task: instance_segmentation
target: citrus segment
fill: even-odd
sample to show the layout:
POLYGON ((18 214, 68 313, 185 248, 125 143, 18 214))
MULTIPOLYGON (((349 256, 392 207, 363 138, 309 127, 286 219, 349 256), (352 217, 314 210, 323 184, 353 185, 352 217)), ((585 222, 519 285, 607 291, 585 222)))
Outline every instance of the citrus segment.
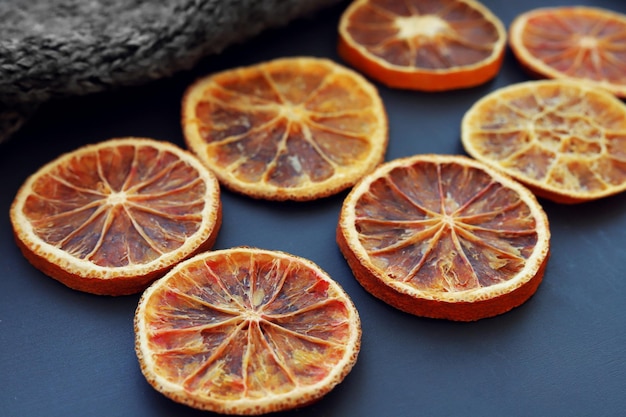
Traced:
POLYGON ((613 11, 589 7, 578 6, 574 7, 559 7, 535 9, 520 15, 511 23, 509 41, 511 48, 521 65, 531 73, 545 78, 571 78, 584 80, 598 87, 604 88, 621 97, 626 97, 626 54, 624 48, 626 37, 626 16, 613 11))
POLYGON ((200 409, 229 414, 259 414, 299 407, 319 399, 345 378, 356 361, 360 346, 361 329, 358 314, 348 295, 324 272, 310 261, 283 252, 241 247, 200 254, 180 264, 144 292, 135 314, 136 350, 143 374, 153 387, 175 401, 200 409))
POLYGON ((501 21, 485 6, 475 0, 447 0, 443 1, 421 0, 398 1, 378 0, 354 0, 344 12, 339 22, 339 54, 347 62, 365 74, 391 87, 431 91, 438 91, 477 86, 495 77, 501 68, 506 42, 506 31, 501 21))
POLYGON ((527 185, 538 195, 560 203, 577 203, 609 196, 626 190, 626 105, 606 91, 575 81, 562 79, 524 82, 497 90, 475 103, 466 113, 462 122, 462 142, 467 152, 476 159, 504 171, 527 185))
POLYGON ((184 97, 182 123, 187 145, 215 174, 226 187, 252 197, 273 200, 311 200, 336 193, 350 186, 366 173, 370 172, 383 160, 388 138, 386 112, 376 89, 360 75, 328 60, 313 58, 285 58, 242 68, 228 70, 201 79, 189 87, 184 97))
POLYGON ((25 181, 15 197, 11 210, 11 219, 16 240, 26 258, 40 270, 72 288, 97 294, 118 295, 138 292, 176 263, 198 251, 210 248, 215 241, 221 222, 221 206, 217 180, 194 156, 169 143, 141 138, 121 138, 83 147, 61 156, 43 167, 25 181))
POLYGON ((387 162, 361 180, 348 195, 343 204, 337 229, 337 242, 356 278, 370 293, 398 309, 421 316, 462 321, 471 321, 500 314, 520 305, 533 295, 541 281, 548 258, 550 233, 546 216, 533 194, 516 181, 478 162, 462 156, 440 155, 420 155, 387 162))

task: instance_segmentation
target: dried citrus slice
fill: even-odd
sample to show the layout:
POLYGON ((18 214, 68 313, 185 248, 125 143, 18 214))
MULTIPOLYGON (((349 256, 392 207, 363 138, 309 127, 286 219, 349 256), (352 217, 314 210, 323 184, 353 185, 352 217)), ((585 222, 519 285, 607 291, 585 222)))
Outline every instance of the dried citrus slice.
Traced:
POLYGON ((280 59, 251 66, 229 70, 203 78, 190 86, 184 97, 182 123, 187 144, 217 176, 221 183, 232 190, 257 198, 273 200, 310 200, 330 195, 349 187, 365 174, 372 171, 384 158, 388 137, 386 112, 376 89, 360 75, 329 60, 302 57, 280 59))
POLYGON ((506 30, 503 24, 488 8, 475 0, 445 0, 441 1, 419 0, 394 1, 390 0, 356 0, 344 11, 339 24, 339 54, 347 62, 369 76, 391 87, 431 91, 439 91, 476 86, 494 78, 501 68, 506 44, 506 30))
POLYGON ((532 74, 549 78, 572 78, 584 80, 606 89, 619 96, 626 97, 626 54, 623 46, 626 41, 626 16, 612 11, 596 8, 577 6, 569 7, 539 8, 519 15, 512 23, 509 30, 509 41, 511 48, 521 65, 532 74))
POLYGON ((176 263, 201 250, 210 248, 215 241, 221 222, 221 207, 218 181, 194 156, 170 143, 142 138, 120 138, 86 146, 61 156, 41 168, 26 180, 15 197, 10 214, 16 240, 26 258, 37 268, 71 288, 97 294, 118 295, 138 292, 176 263))
POLYGON ((195 408, 228 414, 252 415, 290 409, 314 402, 326 394, 345 378, 355 364, 360 349, 361 331, 359 315, 347 293, 313 262, 287 253, 254 248, 240 247, 200 254, 178 265, 144 292, 135 314, 136 351, 142 371, 150 384, 167 397, 195 408))
POLYGON ((564 80, 531 81, 513 85, 494 91, 477 102, 466 113, 462 122, 462 142, 467 152, 475 158, 491 166, 504 171, 524 183, 538 195, 559 203, 577 203, 609 196, 626 190, 626 105, 610 93, 576 81, 564 80))
POLYGON ((522 185, 503 174, 467 157, 448 155, 418 155, 389 161, 358 183, 344 200, 337 229, 337 242, 356 278, 368 292, 399 309, 420 316, 461 321, 471 321, 500 314, 520 305, 534 294, 541 281, 548 258, 550 233, 547 217, 533 194, 522 185))

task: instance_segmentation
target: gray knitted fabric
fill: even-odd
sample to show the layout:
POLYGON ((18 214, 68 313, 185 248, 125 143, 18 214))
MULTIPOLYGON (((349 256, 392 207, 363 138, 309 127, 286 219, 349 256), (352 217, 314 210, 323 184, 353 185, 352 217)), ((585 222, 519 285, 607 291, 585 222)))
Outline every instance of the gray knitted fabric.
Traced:
POLYGON ((335 0, 31 0, 0 0, 0 117, 0 142, 16 130, 28 114, 42 102, 56 98, 102 91, 114 87, 139 84, 171 75, 178 71, 191 68, 201 57, 221 52, 225 47, 249 38, 267 28, 279 26, 340 1, 335 0))

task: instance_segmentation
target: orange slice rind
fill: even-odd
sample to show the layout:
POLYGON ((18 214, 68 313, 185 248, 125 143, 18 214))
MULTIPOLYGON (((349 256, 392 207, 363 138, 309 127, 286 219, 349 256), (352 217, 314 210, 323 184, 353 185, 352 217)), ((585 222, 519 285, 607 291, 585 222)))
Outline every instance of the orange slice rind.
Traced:
POLYGON ((388 137, 387 115, 376 88, 360 75, 329 60, 319 58, 297 57, 279 59, 250 66, 228 70, 202 78, 189 87, 184 97, 182 123, 187 145, 215 174, 223 185, 231 190, 260 199, 306 201, 328 196, 350 187, 364 174, 372 171, 384 158, 388 137))
POLYGON ((366 290, 376 297, 403 311, 420 316, 459 321, 472 321, 501 314, 522 304, 535 293, 542 279, 549 255, 550 231, 546 215, 533 194, 518 182, 499 172, 467 157, 448 155, 418 155, 387 162, 359 182, 344 201, 337 229, 337 243, 355 277, 366 290))
POLYGON ((48 163, 27 179, 17 193, 11 208, 10 215, 16 241, 25 257, 41 271, 74 289, 97 294, 120 295, 138 292, 178 262, 213 245, 221 223, 221 206, 218 181, 193 155, 172 144, 144 138, 120 138, 82 147, 48 163))
POLYGON ((243 247, 201 253, 178 265, 144 292, 135 314, 136 351, 143 374, 154 388, 174 401, 196 408, 226 414, 255 415, 301 407, 317 401, 345 378, 356 362, 360 346, 361 330, 359 316, 349 297, 337 283, 311 261, 282 252, 243 247))

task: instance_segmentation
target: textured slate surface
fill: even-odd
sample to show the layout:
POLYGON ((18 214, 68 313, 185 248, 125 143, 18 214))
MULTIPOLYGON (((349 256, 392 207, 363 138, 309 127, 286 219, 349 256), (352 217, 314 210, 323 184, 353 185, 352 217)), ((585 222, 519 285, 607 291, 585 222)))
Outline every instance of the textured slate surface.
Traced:
MULTIPOLYGON (((223 191, 224 222, 215 248, 248 245, 287 251, 315 261, 341 284, 353 298, 363 322, 363 345, 359 360, 344 382, 322 400, 309 407, 279 415, 299 417, 466 416, 623 416, 626 409, 626 273, 626 194, 578 206, 564 206, 542 201, 553 228, 552 253, 542 285, 526 304, 502 316, 471 323, 456 323, 418 318, 400 312, 373 298, 354 280, 334 241, 335 226, 344 194, 315 202, 300 204, 256 201, 223 191)), ((338 59, 335 50, 337 22, 344 4, 323 11, 313 19, 297 20, 285 28, 272 30, 244 44, 231 47, 218 57, 203 60, 193 69, 150 84, 49 103, 12 140, 0 145, 0 270, 0 415, 10 417, 37 416, 212 416, 174 403, 152 390, 140 373, 133 349, 132 317, 139 295, 118 298, 100 297, 72 291, 35 270, 24 260, 12 240, 7 210, 20 184, 45 161, 83 144, 126 135, 147 136, 183 144, 179 122, 181 93, 195 79, 210 72, 282 56, 311 55, 338 59)), ((498 87, 528 79, 508 52, 503 69, 493 82, 469 90, 432 94, 394 90, 378 86, 388 109, 391 132, 387 160, 417 153, 463 153, 459 137, 460 118, 476 99, 498 87)), ((514 2, 484 1, 508 25, 516 14, 535 6, 566 4, 559 0, 514 2)), ((626 13, 626 4, 618 0, 581 1, 626 13)))

